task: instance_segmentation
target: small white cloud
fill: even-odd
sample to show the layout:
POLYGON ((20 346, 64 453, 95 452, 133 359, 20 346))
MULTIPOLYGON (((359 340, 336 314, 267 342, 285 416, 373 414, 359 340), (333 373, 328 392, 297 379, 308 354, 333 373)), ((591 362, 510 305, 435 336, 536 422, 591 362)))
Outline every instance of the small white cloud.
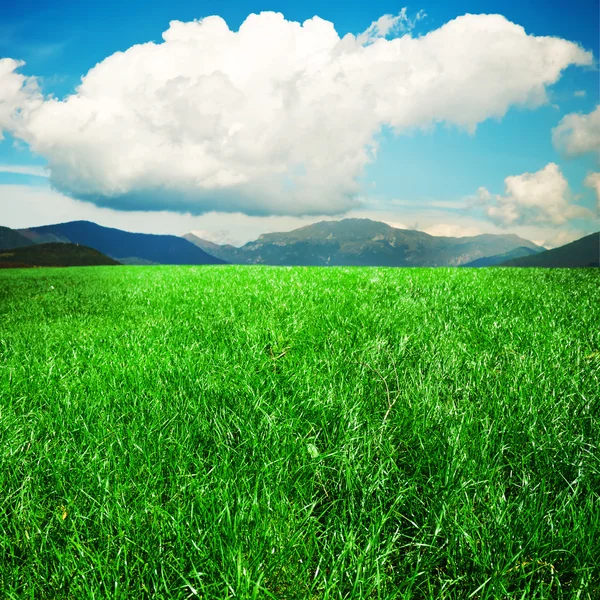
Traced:
POLYGON ((596 193, 597 207, 598 212, 600 215, 600 172, 589 173, 584 182, 584 185, 593 189, 596 193))
MULTIPOLYGON (((398 229, 411 229, 411 227, 404 223, 400 221, 396 220, 391 220, 388 218, 383 217, 379 219, 380 220, 385 223, 391 227, 398 229)), ((377 218, 373 220, 378 220, 377 218)))
POLYGON ((577 98, 582 98, 586 97, 586 91, 584 90, 576 90, 574 93, 574 97, 577 98))
POLYGON ((580 230, 561 230, 544 239, 539 242, 533 242, 548 249, 556 248, 572 242, 583 237, 590 232, 580 230))
POLYGON ((20 165, 0 164, 0 172, 34 176, 37 177, 49 177, 49 173, 47 167, 34 165, 20 165))
POLYGON ((432 226, 424 228, 421 230, 433 236, 454 237, 476 236, 483 233, 481 226, 475 225, 462 225, 459 223, 439 223, 432 226))
POLYGON ((488 190, 484 187, 479 187, 476 192, 475 196, 468 199, 468 206, 483 206, 487 204, 492 200, 492 196, 488 190))
POLYGON ((586 114, 571 113, 564 116, 556 128, 552 129, 552 138, 555 147, 568 156, 578 156, 590 152, 597 153, 600 158, 600 105, 598 105, 595 110, 590 113, 586 114))
POLYGON ((478 188, 478 205, 483 206, 486 214, 493 222, 503 227, 517 225, 534 224, 541 225, 545 224, 562 225, 575 218, 586 218, 594 216, 588 209, 571 203, 570 199, 571 195, 567 181, 555 163, 549 163, 546 167, 534 173, 526 173, 515 176, 510 176, 505 179, 505 195, 492 195, 484 188, 478 188))

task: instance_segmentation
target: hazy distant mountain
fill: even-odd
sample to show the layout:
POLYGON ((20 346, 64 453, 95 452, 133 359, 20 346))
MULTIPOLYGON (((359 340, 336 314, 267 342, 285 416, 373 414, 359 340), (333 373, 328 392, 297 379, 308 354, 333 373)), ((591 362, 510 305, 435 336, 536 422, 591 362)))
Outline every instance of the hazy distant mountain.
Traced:
POLYGON ((531 242, 512 234, 502 235, 488 234, 470 237, 435 237, 420 231, 397 229, 384 223, 365 219, 346 219, 339 221, 323 221, 288 232, 263 234, 255 241, 250 242, 239 248, 231 246, 219 246, 190 234, 185 237, 198 246, 229 262, 243 264, 298 265, 414 266, 458 266, 482 257, 494 256, 522 247, 538 251, 543 249, 531 242))
POLYGON ((199 237, 192 233, 189 233, 182 236, 186 240, 213 256, 220 258, 228 262, 231 262, 224 256, 234 256, 239 249, 237 247, 227 244, 223 246, 199 237))
POLYGON ((16 248, 32 245, 31 241, 17 231, 0 225, 0 250, 16 248))
POLYGON ((539 253, 544 249, 539 250, 523 246, 522 246, 508 252, 492 256, 479 258, 464 265, 466 267, 485 267, 498 265, 511 259, 531 256, 539 253))
POLYGON ((516 258, 502 263, 502 266, 527 267, 561 267, 565 268, 576 267, 600 267, 600 232, 596 232, 578 240, 557 248, 526 257, 516 258))
POLYGON ((0 251, 0 268, 17 267, 54 267, 77 266, 110 265, 116 265, 120 263, 93 249, 81 245, 62 243, 48 243, 46 244, 32 245, 0 251))
POLYGON ((220 264, 225 261, 208 254, 200 248, 180 237, 171 235, 158 235, 126 232, 118 229, 104 227, 85 221, 71 222, 32 228, 18 231, 35 243, 48 240, 49 236, 58 241, 87 245, 119 261, 122 259, 129 264, 220 264))

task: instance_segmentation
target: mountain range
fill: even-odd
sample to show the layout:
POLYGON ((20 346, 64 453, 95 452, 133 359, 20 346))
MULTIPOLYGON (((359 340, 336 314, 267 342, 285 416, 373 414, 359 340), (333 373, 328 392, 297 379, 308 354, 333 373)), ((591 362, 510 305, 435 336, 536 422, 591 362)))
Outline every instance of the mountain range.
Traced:
MULTIPOLYGON (((105 255, 104 259, 88 255, 90 265, 105 259, 133 265, 172 264, 217 264, 314 265, 415 267, 428 266, 463 266, 467 267, 502 266, 598 266, 600 232, 559 248, 549 250, 513 234, 489 234, 467 237, 433 236, 420 231, 399 229, 368 219, 345 219, 340 221, 324 221, 286 232, 264 234, 240 247, 215 244, 191 233, 181 236, 132 233, 83 221, 78 221, 17 230, 0 227, 0 251, 35 246, 40 249, 29 253, 31 260, 43 265, 58 257, 56 244, 90 248, 105 255)), ((85 264, 85 252, 63 249, 60 265, 85 264)))
POLYGON ((70 222, 18 230, 18 232, 34 243, 67 242, 89 246, 123 264, 177 264, 186 265, 209 264, 222 264, 224 261, 209 254, 180 237, 171 235, 159 235, 128 232, 113 228, 104 227, 87 221, 70 222))
POLYGON ((191 234, 185 234, 185 238, 203 250, 228 262, 240 264, 343 266, 459 266, 483 257, 499 255, 523 247, 536 253, 545 249, 513 234, 492 235, 488 234, 469 237, 441 237, 414 230, 398 229, 384 223, 365 219, 345 219, 340 221, 326 221, 313 224, 288 232, 263 234, 255 241, 251 241, 239 248, 229 245, 218 245, 191 234))

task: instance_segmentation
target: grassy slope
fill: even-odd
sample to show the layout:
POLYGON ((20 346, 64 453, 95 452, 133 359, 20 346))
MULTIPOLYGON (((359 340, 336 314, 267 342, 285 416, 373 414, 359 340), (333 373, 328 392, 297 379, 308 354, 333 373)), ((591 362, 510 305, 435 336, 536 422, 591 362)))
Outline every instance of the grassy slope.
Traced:
POLYGON ((48 243, 0 251, 0 268, 7 266, 34 267, 88 266, 95 266, 118 265, 119 263, 94 249, 79 245, 60 243, 48 243))
POLYGON ((600 279, 596 271, 482 270, 291 269, 256 267, 122 268, 0 272, 0 596, 4 598, 415 598, 597 598, 599 593, 600 475, 598 443, 600 439, 600 279))

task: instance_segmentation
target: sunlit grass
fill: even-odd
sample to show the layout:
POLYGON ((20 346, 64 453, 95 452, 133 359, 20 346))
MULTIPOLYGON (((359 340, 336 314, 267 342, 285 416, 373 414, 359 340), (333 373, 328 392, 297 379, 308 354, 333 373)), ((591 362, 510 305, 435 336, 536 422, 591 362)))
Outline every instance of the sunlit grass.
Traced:
POLYGON ((221 267, 118 267, 0 272, 0 598, 434 598, 599 598, 600 592, 600 279, 597 270, 497 270, 221 267))

